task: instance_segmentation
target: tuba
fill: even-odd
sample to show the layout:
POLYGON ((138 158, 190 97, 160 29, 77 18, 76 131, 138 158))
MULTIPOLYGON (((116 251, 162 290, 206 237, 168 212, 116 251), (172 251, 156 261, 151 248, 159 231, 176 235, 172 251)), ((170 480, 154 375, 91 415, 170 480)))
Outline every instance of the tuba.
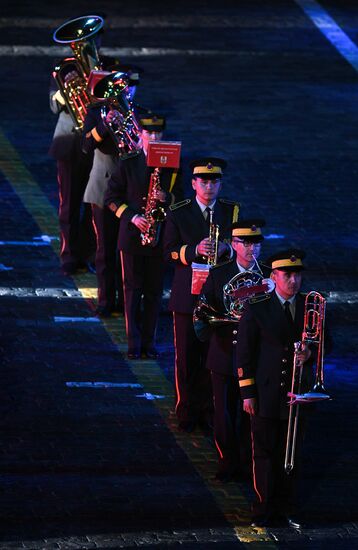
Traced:
POLYGON ((94 96, 98 99, 104 100, 101 109, 101 117, 115 145, 120 159, 123 160, 138 155, 142 149, 140 135, 140 128, 135 116, 133 106, 129 96, 128 87, 128 81, 126 73, 118 72, 106 76, 99 81, 94 89, 94 96), (116 111, 117 117, 110 122, 107 122, 107 116, 110 110, 116 111))
POLYGON ((287 475, 293 470, 297 435, 300 404, 305 404, 324 400, 331 399, 324 387, 323 380, 324 333, 326 300, 319 292, 312 291, 307 294, 305 301, 304 316, 304 327, 301 341, 294 343, 294 359, 291 386, 291 391, 287 394, 290 399, 289 406, 290 406, 286 444, 285 459, 284 467, 287 475), (301 390, 303 369, 303 365, 299 364, 298 356, 302 349, 303 344, 311 344, 317 346, 317 353, 315 379, 311 390, 302 394, 301 390))
POLYGON ((155 168, 151 175, 146 205, 144 208, 144 216, 149 224, 148 229, 143 233, 141 233, 141 244, 144 246, 148 245, 154 247, 158 244, 162 225, 166 215, 165 209, 161 206, 158 203, 154 196, 154 192, 160 188, 160 168, 155 168))
POLYGON ((101 69, 101 65, 96 44, 94 38, 102 28, 104 23, 103 19, 98 15, 80 17, 66 22, 62 25, 54 32, 53 37, 54 41, 61 44, 69 44, 74 53, 74 57, 70 57, 63 60, 55 68, 53 76, 62 95, 69 113, 73 121, 76 130, 82 130, 87 110, 87 106, 95 100, 88 90, 88 81, 91 71, 101 69))

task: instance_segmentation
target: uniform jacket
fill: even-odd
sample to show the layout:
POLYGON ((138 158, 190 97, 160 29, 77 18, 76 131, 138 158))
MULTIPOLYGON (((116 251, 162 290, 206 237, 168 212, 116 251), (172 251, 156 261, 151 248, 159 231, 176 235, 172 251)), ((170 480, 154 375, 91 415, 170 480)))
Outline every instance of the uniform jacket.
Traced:
MULTIPOLYGON (((287 418, 289 409, 287 393, 291 390, 291 383, 293 363, 293 342, 300 341, 302 336, 304 316, 304 295, 300 294, 296 295, 296 307, 293 331, 290 334, 289 325, 285 316, 284 310, 274 290, 270 299, 246 306, 238 327, 237 342, 237 365, 242 399, 256 397, 258 402, 258 416, 270 418, 287 418)), ((313 354, 303 367, 302 393, 306 391, 311 387, 313 354)))
MULTIPOLYGON (((167 217, 164 240, 164 258, 175 265, 175 269, 169 306, 169 310, 181 313, 193 313, 194 308, 198 297, 191 294, 192 263, 206 263, 206 259, 196 256, 196 247, 204 238, 208 237, 208 225, 194 196, 193 198, 172 206, 169 210, 167 217)), ((239 204, 229 200, 218 198, 214 207, 214 223, 220 226, 219 240, 229 240, 231 236, 231 224, 238 219, 239 204)), ((227 256, 222 259, 227 260, 227 256)))
MULTIPOLYGON (((135 214, 143 215, 147 200, 151 174, 154 169, 147 167, 145 154, 142 152, 138 155, 118 162, 116 169, 109 180, 105 196, 105 204, 120 220, 119 249, 132 254, 162 256, 162 230, 159 244, 155 247, 141 245, 140 231, 131 221, 135 214)), ((170 204, 182 198, 181 171, 163 168, 160 173, 160 185, 167 195, 166 202, 160 204, 167 208, 170 204)))
MULTIPOLYGON (((225 375, 237 377, 237 368, 234 367, 234 346, 233 342, 237 341, 237 330, 238 322, 221 324, 211 326, 208 357, 206 367, 214 372, 225 375)), ((223 286, 227 283, 240 272, 235 258, 223 264, 217 266, 211 269, 208 278, 203 287, 202 294, 205 297, 206 303, 219 313, 219 317, 224 316, 227 312, 224 302, 223 286)), ((271 270, 259 262, 258 269, 253 270, 265 277, 269 277, 271 270)))
POLYGON ((118 156, 115 144, 106 127, 101 116, 101 109, 104 103, 98 103, 91 106, 88 110, 85 120, 82 135, 82 149, 85 153, 90 155, 94 153, 94 157, 93 164, 89 179, 84 195, 84 202, 95 204, 103 208, 105 194, 110 176, 115 171, 118 160, 118 156), (91 132, 94 127, 98 135, 103 141, 97 141, 91 132))

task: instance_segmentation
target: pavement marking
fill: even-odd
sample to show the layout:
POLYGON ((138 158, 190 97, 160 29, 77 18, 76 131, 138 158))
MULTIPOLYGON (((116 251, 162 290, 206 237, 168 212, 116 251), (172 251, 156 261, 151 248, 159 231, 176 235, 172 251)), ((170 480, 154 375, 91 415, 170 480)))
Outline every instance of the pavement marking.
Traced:
MULTIPOLYGON (((307 24, 306 18, 300 15, 285 15, 284 20, 281 15, 276 16, 270 13, 270 18, 264 16, 260 17, 256 13, 253 15, 245 14, 225 16, 220 15, 190 14, 186 15, 140 16, 111 16, 105 23, 105 29, 141 29, 170 28, 174 29, 223 28, 245 28, 249 29, 256 28, 309 28, 307 24)), ((54 30, 65 21, 59 18, 28 17, 0 17, 0 28, 17 28, 54 30)))
POLYGON ((142 388, 141 384, 135 383, 118 383, 101 381, 89 382, 79 382, 73 381, 71 382, 66 382, 66 387, 85 388, 101 389, 106 388, 130 388, 137 389, 142 388))
MULTIPOLYGON (((177 420, 173 413, 174 397, 173 383, 169 382, 157 361, 137 361, 126 363, 146 393, 155 396, 167 396, 167 399, 156 399, 152 402, 158 409, 162 416, 163 420, 175 438, 176 442, 196 469, 212 495, 220 511, 231 526, 232 532, 238 541, 245 545, 249 543, 251 549, 253 542, 264 541, 268 548, 276 548, 267 532, 258 533, 249 525, 249 507, 246 497, 238 484, 233 483, 224 488, 214 483, 214 476, 217 465, 217 457, 215 448, 205 436, 199 433, 190 437, 177 431, 177 420)), ((49 235, 59 234, 57 212, 23 164, 21 159, 0 128, 0 169, 26 209, 38 225, 42 233, 49 235)), ((101 320, 97 318, 79 318, 87 323, 89 319, 103 324, 112 341, 118 348, 126 344, 125 325, 123 318, 106 318, 101 320)), ((87 273, 72 277, 78 288, 92 288, 95 281, 95 274, 87 273)), ((56 253, 59 254, 59 241, 52 241, 51 245, 56 253)), ((63 322, 80 319, 57 317, 63 322)))
POLYGON ((0 246, 31 246, 36 247, 47 246, 51 246, 51 242, 37 241, 15 241, 9 240, 11 241, 0 241, 0 246))
POLYGON ((53 319, 55 323, 69 323, 82 322, 99 323, 101 322, 99 318, 97 317, 74 317, 58 316, 54 316, 53 319))
MULTIPOLYGON (((116 57, 142 57, 165 56, 234 56, 238 57, 251 56, 260 57, 269 55, 273 55, 270 52, 246 50, 248 51, 237 50, 198 49, 189 49, 149 47, 102 47, 100 52, 104 55, 116 57)), ((57 46, 9 45, 2 45, 0 48, 0 57, 17 57, 21 56, 28 57, 49 57, 62 58, 69 55, 70 51, 68 47, 57 46)), ((283 52, 282 55, 293 55, 283 52)))
POLYGON ((302 9, 307 16, 341 55, 358 72, 358 49, 355 44, 328 13, 316 0, 294 0, 302 9))

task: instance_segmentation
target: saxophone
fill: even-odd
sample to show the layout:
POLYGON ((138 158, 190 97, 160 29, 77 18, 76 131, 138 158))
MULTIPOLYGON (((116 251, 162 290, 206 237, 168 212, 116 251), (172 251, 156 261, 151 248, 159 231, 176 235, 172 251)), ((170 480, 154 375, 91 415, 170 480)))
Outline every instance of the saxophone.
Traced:
POLYGON ((141 233, 141 244, 144 246, 149 246, 154 247, 158 244, 162 225, 166 215, 164 208, 158 204, 158 202, 155 196, 155 191, 160 189, 160 168, 155 168, 154 172, 151 175, 146 205, 144 208, 144 216, 149 224, 147 230, 141 233))
POLYGON ((100 31, 103 26, 104 22, 102 18, 98 16, 84 16, 66 22, 62 25, 54 32, 53 37, 54 41, 61 44, 69 44, 74 53, 74 57, 70 57, 65 59, 56 66, 54 71, 53 76, 62 95, 69 114, 77 131, 82 129, 89 104, 95 101, 87 88, 89 76, 92 70, 99 70, 101 67, 97 48, 93 37, 100 31))

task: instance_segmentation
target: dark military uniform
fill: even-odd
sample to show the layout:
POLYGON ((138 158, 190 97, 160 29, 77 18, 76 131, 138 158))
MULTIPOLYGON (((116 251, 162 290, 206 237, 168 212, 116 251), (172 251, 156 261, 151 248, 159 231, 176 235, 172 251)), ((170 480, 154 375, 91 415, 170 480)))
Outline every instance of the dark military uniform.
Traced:
MULTIPOLYGON (((109 181, 105 197, 105 203, 120 221, 119 238, 118 242, 122 257, 128 349, 139 353, 141 348, 148 349, 154 345, 155 333, 158 317, 160 311, 163 285, 163 275, 164 269, 162 245, 162 229, 158 245, 154 247, 141 245, 140 230, 131 221, 136 214, 143 215, 146 204, 150 181, 153 168, 146 167, 146 155, 142 152, 137 156, 119 162, 109 181), (143 314, 140 326, 140 308, 143 294, 143 314)), ((180 171, 167 168, 162 168, 160 175, 160 186, 166 193, 166 202, 160 205, 167 207, 177 199, 182 199, 181 175, 180 171)))
POLYGON ((104 205, 104 197, 108 181, 118 162, 118 154, 114 141, 108 133, 107 128, 101 117, 101 109, 104 103, 100 102, 91 106, 88 110, 83 129, 82 145, 83 151, 90 155, 94 155, 93 165, 83 199, 85 203, 90 203, 92 207, 93 221, 96 234, 97 244, 95 261, 98 292, 98 314, 109 314, 115 310, 123 311, 124 307, 120 257, 117 246, 119 227, 119 219, 112 214, 104 205))
MULTIPOLYGON (((192 263, 206 263, 207 259, 196 256, 196 247, 204 238, 208 237, 209 227, 197 202, 195 197, 171 207, 167 217, 164 250, 166 260, 172 262, 175 266, 174 276, 169 304, 169 309, 173 311, 174 323, 174 333, 176 353, 175 373, 176 389, 176 412, 179 422, 206 422, 212 411, 211 387, 209 374, 205 367, 207 344, 200 341, 195 334, 193 323, 193 313, 198 296, 191 294, 192 272, 192 263)), ((231 237, 231 226, 233 221, 237 221, 239 210, 239 204, 225 199, 217 198, 214 208, 213 222, 219 225, 220 230, 219 239, 222 241, 231 237)), ((221 259, 226 260, 229 254, 221 259)))
POLYGON ((81 148, 81 134, 75 131, 71 116, 67 113, 67 108, 53 99, 58 87, 52 77, 50 93, 50 106, 53 112, 59 115, 49 153, 57 162, 57 174, 59 193, 60 256, 61 264, 66 272, 73 273, 91 256, 95 247, 95 241, 91 218, 91 210, 89 206, 82 207, 82 200, 92 165, 93 155, 84 153, 81 148))
MULTIPOLYGON (((269 300, 245 306, 245 310, 238 326, 237 362, 241 395, 243 399, 257 397, 257 413, 251 417, 251 426, 253 443, 254 485, 258 500, 254 505, 254 515, 271 515, 277 513, 289 513, 294 503, 294 484, 298 467, 288 476, 284 470, 284 462, 287 428, 287 422, 289 411, 287 394, 291 389, 294 347, 293 343, 301 340, 303 328, 304 310, 304 295, 296 294, 294 323, 289 324, 284 309, 274 290, 269 300)), ((312 383, 312 358, 303 366, 302 392, 307 391, 312 383)), ((297 440, 296 462, 298 462, 302 443, 304 410, 300 413, 299 432, 297 440)))
MULTIPOLYGON (((235 353, 237 342, 237 328, 238 322, 218 324, 212 326, 206 366, 211 372, 214 401, 214 433, 215 443, 219 456, 219 465, 218 476, 229 476, 238 472, 245 475, 251 473, 251 456, 250 423, 249 415, 242 410, 235 357, 235 353)), ((217 266, 210 271, 208 278, 202 289, 202 294, 205 298, 206 303, 216 311, 219 318, 224 316, 227 312, 224 303, 223 286, 240 272, 236 258, 226 263, 217 266)), ((256 261, 250 271, 258 273, 264 277, 270 277, 270 268, 256 261)))

